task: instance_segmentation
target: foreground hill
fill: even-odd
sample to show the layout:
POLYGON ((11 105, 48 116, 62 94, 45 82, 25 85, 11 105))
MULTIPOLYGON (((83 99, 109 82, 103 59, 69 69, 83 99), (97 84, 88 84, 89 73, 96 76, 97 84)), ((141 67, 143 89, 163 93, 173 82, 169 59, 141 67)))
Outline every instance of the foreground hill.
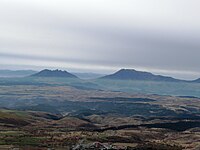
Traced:
POLYGON ((113 74, 102 77, 101 79, 109 79, 126 80, 141 80, 158 81, 162 81, 179 82, 183 80, 180 80, 170 77, 158 75, 155 75, 151 73, 147 72, 137 71, 133 69, 122 69, 117 72, 113 74))
POLYGON ((33 77, 59 77, 74 78, 78 78, 78 77, 66 71, 58 70, 50 70, 47 69, 43 70, 35 74, 31 75, 33 77))

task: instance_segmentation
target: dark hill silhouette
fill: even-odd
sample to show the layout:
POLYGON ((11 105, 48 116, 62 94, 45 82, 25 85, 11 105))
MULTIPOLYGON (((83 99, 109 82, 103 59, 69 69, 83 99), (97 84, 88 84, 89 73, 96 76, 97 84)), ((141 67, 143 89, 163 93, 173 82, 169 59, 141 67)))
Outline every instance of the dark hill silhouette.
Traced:
POLYGON ((33 77, 59 77, 74 78, 78 78, 78 77, 66 71, 58 70, 50 70, 47 69, 43 70, 35 74, 31 75, 33 77))
POLYGON ((133 69, 122 69, 117 72, 113 74, 105 76, 99 79, 109 79, 126 80, 141 80, 158 81, 162 81, 175 82, 179 82, 184 80, 181 80, 170 77, 158 75, 155 75, 151 73, 147 72, 137 71, 133 69))

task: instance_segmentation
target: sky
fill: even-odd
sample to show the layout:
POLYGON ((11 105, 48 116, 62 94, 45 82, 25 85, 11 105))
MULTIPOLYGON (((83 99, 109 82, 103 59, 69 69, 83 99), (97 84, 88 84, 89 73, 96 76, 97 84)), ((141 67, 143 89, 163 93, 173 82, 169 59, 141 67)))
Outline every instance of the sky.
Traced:
POLYGON ((171 76, 182 79, 195 79, 200 77, 200 8, 200 0, 0 0, 0 69, 10 69, 14 70, 23 69, 27 69, 40 70, 45 68, 52 69, 60 69, 77 72, 111 73, 121 68, 130 68, 165 75, 171 76))

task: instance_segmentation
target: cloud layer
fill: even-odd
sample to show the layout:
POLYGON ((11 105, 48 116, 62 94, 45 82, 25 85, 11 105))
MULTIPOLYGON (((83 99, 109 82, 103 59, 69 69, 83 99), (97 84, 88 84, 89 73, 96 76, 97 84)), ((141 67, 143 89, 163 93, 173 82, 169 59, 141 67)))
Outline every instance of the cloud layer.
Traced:
POLYGON ((120 68, 132 68, 149 71, 160 74, 172 75, 176 77, 185 78, 195 78, 200 77, 200 62, 199 58, 200 54, 200 22, 199 17, 200 11, 199 9, 200 1, 196 0, 139 0, 83 0, 27 0, 0 0, 0 66, 3 68, 21 68, 37 69, 48 68, 60 68, 74 71, 107 72, 111 72, 120 68))

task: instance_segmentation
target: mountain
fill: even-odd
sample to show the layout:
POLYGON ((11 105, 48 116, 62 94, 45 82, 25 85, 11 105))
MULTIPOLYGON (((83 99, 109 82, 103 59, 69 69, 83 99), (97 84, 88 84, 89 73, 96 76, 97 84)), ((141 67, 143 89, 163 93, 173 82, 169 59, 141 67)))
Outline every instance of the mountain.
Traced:
POLYGON ((155 75, 151 73, 147 72, 137 71, 133 69, 122 69, 117 72, 113 74, 105 76, 99 79, 109 79, 126 80, 141 80, 158 81, 164 81, 175 82, 179 82, 183 80, 180 80, 170 77, 158 75, 155 75))
POLYGON ((24 77, 32 75, 32 74, 36 73, 36 71, 30 70, 0 70, 0 77, 24 77))
POLYGON ((191 81, 195 83, 200 83, 200 78, 198 79, 191 81))
POLYGON ((33 77, 58 77, 73 78, 78 78, 78 77, 66 71, 58 70, 50 70, 47 69, 43 70, 35 74, 31 75, 33 77))

